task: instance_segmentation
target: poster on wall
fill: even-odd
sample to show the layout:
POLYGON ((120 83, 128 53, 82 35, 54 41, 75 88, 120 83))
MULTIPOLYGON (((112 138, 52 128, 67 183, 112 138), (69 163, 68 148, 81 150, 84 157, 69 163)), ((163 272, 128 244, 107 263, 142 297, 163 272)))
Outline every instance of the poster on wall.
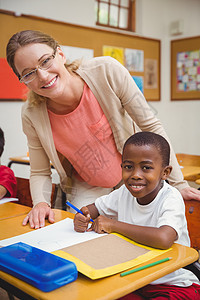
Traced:
POLYGON ((19 80, 10 67, 7 62, 5 58, 0 58, 0 100, 25 100, 27 95, 28 89, 25 85, 25 84, 19 82, 19 80))
POLYGON ((176 83, 177 91, 185 92, 192 91, 200 91, 200 50, 195 50, 193 51, 178 52, 177 54, 177 58, 176 69, 177 69, 176 76, 176 83))
POLYGON ((139 50, 126 48, 124 53, 125 57, 125 67, 131 72, 144 72, 144 52, 143 50, 139 50))
POLYGON ((172 40, 171 43, 171 100, 181 101, 184 100, 200 100, 200 36, 196 36, 192 37, 185 38, 172 40))
POLYGON ((158 76, 157 71, 157 60, 153 59, 145 59, 145 82, 144 87, 147 89, 157 89, 158 87, 158 76))
POLYGON ((71 62, 78 59, 88 60, 94 57, 94 50, 92 49, 76 47, 67 46, 61 45, 61 48, 64 53, 68 62, 68 59, 71 62))
POLYGON ((119 61, 123 66, 124 64, 124 50, 123 48, 108 46, 103 46, 103 55, 106 56, 110 56, 114 58, 119 61))
POLYGON ((144 92, 144 88, 143 77, 141 76, 132 76, 132 77, 134 80, 136 84, 142 93, 144 92))

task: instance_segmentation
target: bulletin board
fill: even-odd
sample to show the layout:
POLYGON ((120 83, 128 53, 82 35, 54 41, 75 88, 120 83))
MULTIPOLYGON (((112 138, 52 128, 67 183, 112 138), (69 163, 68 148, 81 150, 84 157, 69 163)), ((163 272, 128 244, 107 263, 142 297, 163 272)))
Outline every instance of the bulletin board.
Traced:
POLYGON ((179 39, 171 41, 171 100, 200 100, 200 35, 195 37, 185 38, 183 39, 179 39))
POLYGON ((130 75, 143 78, 144 82, 144 87, 143 92, 146 99, 152 101, 159 101, 161 92, 160 91, 160 40, 137 36, 132 33, 130 33, 119 31, 120 32, 76 25, 33 16, 25 15, 16 16, 12 13, 0 9, 0 27, 2 31, 0 35, 1 46, 0 49, 0 58, 6 58, 6 46, 9 39, 12 35, 18 31, 30 29, 43 31, 56 39, 60 45, 93 49, 94 53, 94 57, 101 56, 103 55, 103 47, 108 46, 126 49, 131 49, 143 51, 144 55, 144 70, 138 72, 130 71, 130 75), (152 69, 154 65, 154 74, 151 73, 152 69), (147 83, 145 87, 145 79, 147 83))

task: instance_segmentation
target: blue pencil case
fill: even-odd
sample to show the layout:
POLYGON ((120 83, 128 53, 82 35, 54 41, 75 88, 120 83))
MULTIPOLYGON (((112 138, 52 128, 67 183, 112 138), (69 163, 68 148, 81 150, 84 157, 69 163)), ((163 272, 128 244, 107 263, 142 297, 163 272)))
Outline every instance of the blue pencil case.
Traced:
POLYGON ((67 284, 77 279, 78 273, 76 266, 73 262, 67 260, 59 257, 55 255, 44 251, 21 242, 7 246, 0 249, 0 270, 4 272, 8 273, 36 287, 44 292, 48 292, 67 284))

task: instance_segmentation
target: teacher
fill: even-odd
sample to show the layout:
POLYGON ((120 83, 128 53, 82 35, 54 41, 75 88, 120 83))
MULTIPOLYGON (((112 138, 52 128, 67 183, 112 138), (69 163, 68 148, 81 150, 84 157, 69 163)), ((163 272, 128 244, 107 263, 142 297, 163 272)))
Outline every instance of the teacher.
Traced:
MULTIPOLYGON (((51 186, 51 162, 59 174, 61 189, 70 196, 70 201, 79 208, 87 204, 93 203, 96 198, 111 191, 121 185, 121 156, 123 145, 127 138, 137 131, 150 131, 160 134, 169 140, 160 122, 154 115, 145 99, 126 68, 113 58, 109 57, 97 57, 87 61, 76 61, 68 63, 63 52, 55 39, 43 32, 28 30, 15 33, 10 39, 7 46, 7 61, 21 82, 25 83, 29 90, 28 98, 22 109, 22 120, 24 132, 27 136, 31 168, 30 185, 33 204, 33 208, 23 221, 23 225, 30 223, 31 228, 44 227, 46 217, 50 222, 54 222, 54 214, 50 206, 51 186)), ((169 179, 169 183, 179 189, 184 199, 200 199, 200 191, 190 187, 183 177, 174 153, 171 148, 171 163, 173 170, 169 179)))

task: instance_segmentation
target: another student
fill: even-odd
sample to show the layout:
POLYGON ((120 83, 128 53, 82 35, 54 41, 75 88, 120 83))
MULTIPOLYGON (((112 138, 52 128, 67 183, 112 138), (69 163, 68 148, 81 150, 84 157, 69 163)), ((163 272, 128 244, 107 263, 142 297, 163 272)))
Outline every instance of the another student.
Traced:
MULTIPOLYGON (((0 199, 2 199, 4 197, 14 197, 16 196, 16 192, 17 186, 16 179, 12 170, 6 166, 2 166, 0 161, 0 199)), ((1 128, 0 129, 0 157, 1 157, 3 152, 5 143, 4 134, 1 128)))
MULTIPOLYGON (((98 233, 106 233, 117 232, 139 243, 149 246, 161 249, 168 249, 175 242, 186 246, 190 246, 190 242, 186 223, 184 202, 180 193, 177 189, 169 185, 166 181, 173 167, 169 166, 170 148, 168 142, 161 136, 157 134, 149 132, 139 132, 129 138, 124 145, 122 156, 122 175, 124 183, 120 188, 107 195, 97 198, 95 203, 82 208, 83 215, 79 213, 75 215, 74 224, 75 231, 81 232, 93 230, 98 233), (90 218, 96 219, 89 230, 88 226, 90 218)), ((184 300, 193 299, 200 299, 200 283, 197 277, 193 273, 188 270, 182 269, 175 271, 124 297, 124 299, 180 299, 184 300)))

